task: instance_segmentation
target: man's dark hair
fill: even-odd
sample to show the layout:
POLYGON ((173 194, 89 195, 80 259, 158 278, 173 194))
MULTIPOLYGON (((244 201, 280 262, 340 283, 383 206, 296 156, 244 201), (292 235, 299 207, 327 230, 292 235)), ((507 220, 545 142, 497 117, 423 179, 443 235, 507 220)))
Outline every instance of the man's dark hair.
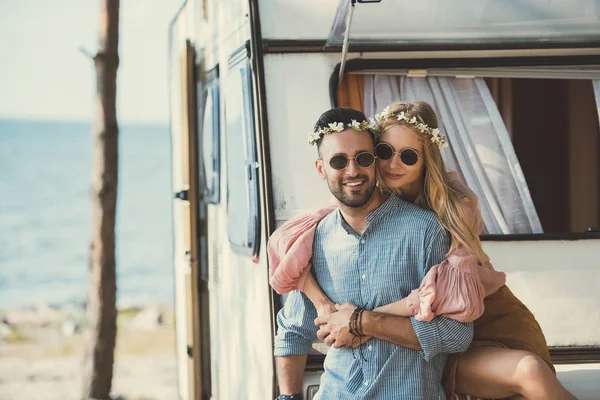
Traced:
MULTIPOLYGON (((343 123, 346 128, 352 123, 353 119, 359 123, 368 120, 363 112, 350 108, 333 108, 321 114, 321 115, 314 126, 314 132, 317 132, 319 129, 328 127, 330 123, 343 123)), ((315 142, 320 155, 320 147, 322 142, 322 138, 315 142)), ((369 130, 367 131, 375 144, 375 135, 369 130)))

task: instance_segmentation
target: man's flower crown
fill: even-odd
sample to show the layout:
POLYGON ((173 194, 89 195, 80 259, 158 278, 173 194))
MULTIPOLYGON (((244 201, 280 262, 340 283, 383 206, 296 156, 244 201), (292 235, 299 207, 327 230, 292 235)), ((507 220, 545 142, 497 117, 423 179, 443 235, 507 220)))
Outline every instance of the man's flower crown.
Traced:
POLYGON ((375 116, 375 118, 380 124, 388 118, 395 117, 399 121, 403 121, 413 126, 432 142, 440 148, 447 147, 446 139, 440 132, 438 128, 431 128, 426 124, 425 124, 420 116, 414 116, 410 117, 403 111, 396 115, 391 111, 389 106, 375 116))
POLYGON ((346 126, 344 123, 340 122, 329 123, 327 127, 323 127, 314 132, 308 133, 308 141, 311 146, 316 144, 324 135, 334 133, 338 133, 343 131, 349 128, 353 129, 357 131, 362 131, 369 130, 375 134, 378 130, 378 125, 376 121, 372 118, 370 118, 369 121, 363 120, 361 123, 354 119, 346 126))

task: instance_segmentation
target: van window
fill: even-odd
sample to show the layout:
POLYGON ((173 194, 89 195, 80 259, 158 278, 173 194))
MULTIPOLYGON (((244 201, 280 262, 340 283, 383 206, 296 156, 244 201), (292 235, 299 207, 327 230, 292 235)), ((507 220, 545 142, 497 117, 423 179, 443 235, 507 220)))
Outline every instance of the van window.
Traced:
POLYGON ((224 81, 226 132, 226 154, 228 235, 231 246, 237 253, 253 257, 258 255, 260 222, 259 208, 258 165, 256 153, 250 68, 249 60, 246 55, 238 56, 231 59, 228 74, 224 81))
POLYGON ((200 182, 201 198, 206 203, 218 204, 220 200, 220 146, 219 137, 220 133, 219 114, 219 88, 218 69, 214 69, 207 74, 206 82, 201 93, 203 101, 198 103, 203 105, 199 112, 200 120, 199 129, 200 127, 199 153, 201 158, 200 165, 200 182))
POLYGON ((364 100, 366 115, 371 115, 393 102, 423 100, 429 102, 437 112, 441 132, 447 139, 449 147, 441 151, 447 170, 456 172, 477 195, 487 235, 577 234, 585 238, 594 237, 600 226, 600 131, 593 79, 575 79, 550 71, 544 77, 531 71, 531 77, 486 77, 455 77, 447 71, 429 71, 428 76, 423 78, 382 74, 364 76, 364 100))
POLYGON ((538 79, 488 78, 486 82, 509 134, 524 175, 544 233, 587 233, 591 238, 600 226, 600 128, 598 122, 598 112, 592 79, 538 79))

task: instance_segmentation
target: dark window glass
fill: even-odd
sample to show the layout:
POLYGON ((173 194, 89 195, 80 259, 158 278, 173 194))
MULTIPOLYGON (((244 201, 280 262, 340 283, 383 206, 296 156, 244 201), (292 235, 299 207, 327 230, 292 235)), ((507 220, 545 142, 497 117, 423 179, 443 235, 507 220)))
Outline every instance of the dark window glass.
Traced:
POLYGON ((202 106, 199 113, 200 117, 200 122, 199 126, 201 127, 199 144, 200 164, 200 183, 201 197, 205 203, 219 203, 220 199, 220 144, 219 139, 220 135, 219 114, 219 82, 216 69, 207 74, 207 82, 202 91, 202 98, 199 102, 202 106))
POLYGON ((256 256, 258 252, 259 229, 258 174, 258 164, 256 154, 250 69, 248 60, 245 56, 239 62, 232 66, 226 79, 226 83, 224 87, 226 124, 226 154, 228 235, 232 248, 238 253, 250 256, 256 256))

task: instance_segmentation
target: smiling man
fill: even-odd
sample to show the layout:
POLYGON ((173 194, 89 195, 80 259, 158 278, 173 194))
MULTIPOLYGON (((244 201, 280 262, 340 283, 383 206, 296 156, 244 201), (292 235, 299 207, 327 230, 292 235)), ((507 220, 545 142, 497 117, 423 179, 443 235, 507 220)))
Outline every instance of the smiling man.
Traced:
MULTIPOLYGON (((395 196, 387 196, 376 190, 375 137, 363 113, 355 110, 338 108, 327 111, 320 117, 309 142, 317 145, 319 156, 315 163, 319 175, 327 184, 339 207, 323 219, 317 226, 313 245, 312 272, 326 295, 337 304, 351 303, 368 310, 400 300, 417 287, 429 269, 444 260, 449 244, 448 237, 433 213, 422 209, 395 196)), ((317 399, 444 399, 441 377, 448 353, 464 351, 471 342, 473 331, 472 324, 465 324, 439 316, 430 322, 419 322, 414 319, 381 314, 374 325, 362 325, 374 337, 355 351, 349 348, 333 348, 328 351, 317 399)), ((285 305, 278 315, 278 330, 275 346, 278 378, 283 399, 301 399, 302 381, 307 357, 318 329, 314 322, 317 315, 315 307, 303 293, 294 290, 288 297, 285 305)), ((362 322, 350 319, 355 331, 362 322)))

